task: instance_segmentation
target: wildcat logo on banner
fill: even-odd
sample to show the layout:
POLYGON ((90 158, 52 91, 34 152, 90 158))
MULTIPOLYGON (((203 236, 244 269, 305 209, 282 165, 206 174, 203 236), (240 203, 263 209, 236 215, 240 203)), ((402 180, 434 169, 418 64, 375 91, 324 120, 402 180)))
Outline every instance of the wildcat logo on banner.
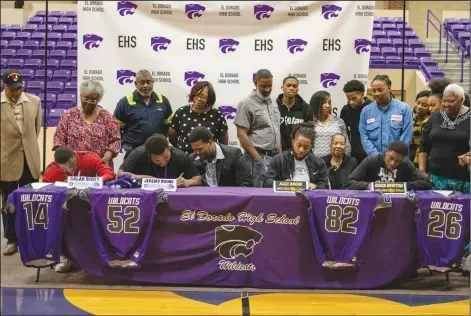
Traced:
POLYGON ((238 146, 236 127, 233 122, 239 104, 254 88, 254 74, 258 69, 267 68, 273 73, 273 89, 271 95, 274 105, 284 78, 290 75, 298 76, 300 83, 299 94, 307 101, 317 90, 327 90, 332 96, 333 113, 338 116, 347 99, 342 90, 347 81, 359 78, 366 84, 369 66, 374 10, 369 1, 305 1, 301 2, 269 1, 182 1, 103 1, 98 12, 90 1, 78 1, 78 37, 80 41, 78 48, 78 86, 92 74, 100 74, 106 92, 100 104, 113 113, 119 99, 133 92, 136 73, 143 69, 149 70, 154 78, 153 90, 167 96, 175 112, 178 107, 188 104, 188 96, 191 89, 196 83, 205 80, 211 82, 216 92, 216 107, 228 121, 229 144, 238 146))

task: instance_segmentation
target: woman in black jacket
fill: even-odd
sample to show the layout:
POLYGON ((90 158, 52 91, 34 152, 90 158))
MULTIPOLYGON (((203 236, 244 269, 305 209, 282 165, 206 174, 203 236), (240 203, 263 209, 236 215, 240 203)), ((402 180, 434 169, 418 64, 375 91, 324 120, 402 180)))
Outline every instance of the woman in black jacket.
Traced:
POLYGON ((329 172, 329 189, 341 189, 351 172, 355 169, 357 165, 357 161, 355 158, 345 154, 346 150, 346 139, 345 135, 341 134, 335 134, 331 140, 330 148, 331 154, 323 157, 322 158, 325 162, 329 172))
POLYGON ((309 190, 318 189, 328 189, 328 172, 325 162, 320 158, 316 156, 311 152, 315 134, 314 131, 314 124, 311 122, 298 124, 294 127, 292 133, 292 150, 287 150, 274 156, 269 165, 264 182, 264 187, 273 187, 273 181, 309 181, 309 190))

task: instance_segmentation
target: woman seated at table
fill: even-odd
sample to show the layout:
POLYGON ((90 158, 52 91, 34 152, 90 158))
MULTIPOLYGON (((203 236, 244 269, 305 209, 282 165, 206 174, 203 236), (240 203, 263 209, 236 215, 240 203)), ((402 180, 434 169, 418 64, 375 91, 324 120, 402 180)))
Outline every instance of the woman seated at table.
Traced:
POLYGON ((355 169, 357 165, 357 161, 355 158, 345 154, 346 150, 347 143, 347 139, 345 135, 341 134, 335 134, 331 140, 330 148, 331 154, 323 157, 322 158, 325 162, 329 172, 329 189, 341 189, 351 172, 355 169))
POLYGON ((292 150, 287 150, 274 156, 269 165, 264 182, 264 187, 273 187, 274 181, 308 181, 310 190, 317 189, 328 189, 328 171, 325 162, 320 158, 315 156, 311 151, 315 137, 314 126, 312 122, 298 124, 293 128, 292 135, 292 150))

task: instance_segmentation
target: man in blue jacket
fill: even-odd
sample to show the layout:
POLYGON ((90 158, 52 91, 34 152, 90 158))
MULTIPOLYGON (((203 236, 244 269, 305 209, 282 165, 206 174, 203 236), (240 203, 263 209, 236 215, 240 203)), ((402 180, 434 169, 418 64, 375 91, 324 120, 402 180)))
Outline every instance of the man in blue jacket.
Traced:
POLYGON ((409 146, 412 140, 413 125, 412 112, 409 106, 405 103, 397 100, 392 97, 390 92, 391 86, 391 81, 387 75, 377 75, 373 80, 371 85, 374 101, 362 109, 360 117, 359 129, 361 141, 363 148, 368 155, 373 155, 384 152, 392 141, 399 140, 409 146))

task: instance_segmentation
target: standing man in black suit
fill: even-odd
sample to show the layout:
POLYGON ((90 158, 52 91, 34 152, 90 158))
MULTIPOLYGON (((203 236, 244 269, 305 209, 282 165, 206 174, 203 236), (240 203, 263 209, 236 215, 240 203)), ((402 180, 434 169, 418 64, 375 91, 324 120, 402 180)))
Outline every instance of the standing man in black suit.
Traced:
POLYGON ((190 157, 194 160, 194 164, 202 177, 203 185, 214 187, 218 186, 229 187, 253 187, 253 182, 251 174, 251 166, 247 161, 239 148, 233 147, 218 143, 213 141, 213 134, 206 127, 198 126, 193 129, 189 135, 189 138, 193 152, 190 157))

